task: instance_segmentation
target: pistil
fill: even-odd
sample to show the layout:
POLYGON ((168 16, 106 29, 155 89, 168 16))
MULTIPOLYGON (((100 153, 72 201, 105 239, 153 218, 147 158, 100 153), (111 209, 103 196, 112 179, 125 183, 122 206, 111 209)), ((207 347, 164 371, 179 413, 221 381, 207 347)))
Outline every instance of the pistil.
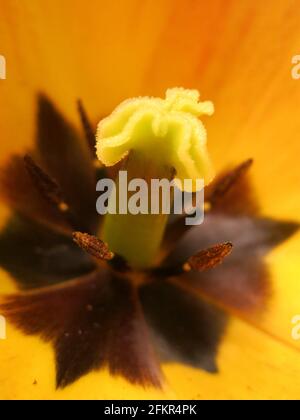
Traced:
MULTIPOLYGON (((124 168, 127 172, 128 182, 137 178, 145 180, 151 192, 151 179, 172 179, 175 173, 175 183, 182 188, 185 180, 192 180, 192 191, 198 179, 204 180, 205 185, 209 183, 213 177, 213 171, 206 147, 206 131, 203 124, 198 118, 202 115, 210 115, 214 112, 212 102, 199 102, 199 93, 194 90, 187 90, 180 88, 167 90, 166 99, 154 98, 138 98, 125 101, 108 117, 99 123, 97 135, 97 154, 100 161, 107 166, 114 166, 124 158, 124 168)), ((105 217, 102 237, 112 251, 125 258, 132 267, 139 269, 146 268, 152 265, 159 253, 160 246, 168 219, 168 215, 162 213, 156 214, 150 214, 150 196, 147 209, 137 214, 130 214, 129 210, 114 214, 108 213, 105 217)), ((122 194, 118 195, 117 202, 123 206, 122 194)))

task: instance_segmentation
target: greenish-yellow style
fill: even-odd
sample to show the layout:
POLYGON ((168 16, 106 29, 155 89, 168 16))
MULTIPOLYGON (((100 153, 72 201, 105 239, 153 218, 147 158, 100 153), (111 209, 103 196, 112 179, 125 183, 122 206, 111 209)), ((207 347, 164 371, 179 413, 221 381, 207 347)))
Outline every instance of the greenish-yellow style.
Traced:
MULTIPOLYGON (((199 91, 180 88, 168 89, 165 99, 145 97, 135 98, 124 101, 114 110, 112 114, 99 123, 97 133, 97 156, 102 163, 107 166, 112 166, 124 159, 125 165, 123 169, 128 171, 128 181, 135 178, 141 178, 146 180, 150 186, 151 179, 173 178, 174 173, 180 187, 185 179, 203 179, 206 185, 213 179, 213 170, 206 146, 207 135, 204 125, 199 118, 203 115, 212 115, 215 110, 211 101, 199 102, 199 91)), ((140 214, 136 215, 126 214, 106 214, 104 223, 103 232, 104 239, 109 245, 112 251, 121 255, 135 268, 144 268, 150 266, 157 256, 167 221, 167 215, 140 214)))

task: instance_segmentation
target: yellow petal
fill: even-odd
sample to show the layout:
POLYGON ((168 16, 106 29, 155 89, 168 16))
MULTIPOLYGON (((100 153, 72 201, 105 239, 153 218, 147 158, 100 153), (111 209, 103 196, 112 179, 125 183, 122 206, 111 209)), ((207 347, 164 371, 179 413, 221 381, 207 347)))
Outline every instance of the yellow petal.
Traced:
POLYGON ((7 330, 8 339, 0 342, 0 356, 1 368, 0 373, 1 399, 183 399, 295 399, 299 398, 300 376, 300 353, 241 321, 236 320, 230 324, 225 340, 221 346, 218 359, 220 370, 219 374, 213 375, 191 368, 176 364, 164 365, 164 371, 168 384, 163 391, 152 389, 144 389, 129 384, 121 378, 113 378, 106 371, 92 373, 82 378, 72 385, 63 390, 55 391, 55 379, 54 356, 50 346, 33 337, 25 337, 9 325, 7 330))
POLYGON ((300 369, 299 365, 300 355, 298 351, 279 342, 268 335, 251 326, 246 324, 242 321, 235 320, 230 325, 225 339, 220 349, 219 359, 220 374, 214 375, 207 374, 193 369, 176 366, 168 368, 170 373, 170 384, 179 398, 212 399, 298 399, 300 382, 299 377, 300 369))
MULTIPOLYGON (((300 174, 298 163, 300 152, 300 120, 299 115, 300 93, 300 82, 293 79, 291 73, 293 56, 299 53, 299 28, 300 10, 292 0, 279 0, 274 3, 245 1, 241 3, 227 2, 194 3, 192 7, 182 7, 174 10, 161 36, 150 66, 145 78, 145 85, 154 92, 163 90, 167 82, 200 88, 205 96, 212 98, 215 105, 214 118, 205 122, 209 133, 211 158, 219 170, 224 167, 224 162, 238 163, 250 157, 254 158, 253 183, 264 214, 280 218, 300 220, 300 174)), ((300 342, 291 339, 291 318, 300 313, 299 292, 299 279, 300 266, 298 258, 300 247, 300 233, 272 253, 268 259, 273 275, 273 297, 264 319, 254 320, 258 325, 283 340, 299 348, 300 342)))

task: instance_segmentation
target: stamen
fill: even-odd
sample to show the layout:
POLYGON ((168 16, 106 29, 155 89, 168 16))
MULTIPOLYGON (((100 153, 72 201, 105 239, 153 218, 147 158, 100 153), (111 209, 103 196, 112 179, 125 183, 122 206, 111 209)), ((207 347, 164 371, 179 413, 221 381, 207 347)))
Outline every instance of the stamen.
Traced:
POLYGON ((95 154, 96 141, 96 137, 94 131, 92 123, 91 123, 86 111, 81 100, 79 99, 78 98, 77 105, 77 106, 85 136, 93 158, 93 164, 95 168, 95 169, 99 169, 103 168, 103 166, 100 161, 96 158, 94 158, 95 154))
POLYGON ((77 104, 78 106, 78 110, 81 120, 82 124, 88 144, 94 156, 95 152, 95 148, 96 142, 94 131, 92 127, 92 125, 89 119, 86 111, 81 100, 78 100, 77 104))
POLYGON ((81 224, 77 217, 64 198, 63 193, 60 187, 54 179, 47 173, 27 154, 24 158, 25 166, 32 180, 34 185, 41 195, 44 198, 53 206, 57 208, 72 229, 78 229, 89 230, 81 224))
POLYGON ((85 233, 77 232, 73 232, 73 238, 74 242, 81 248, 92 256, 99 260, 109 260, 113 259, 114 255, 109 249, 106 243, 105 243, 96 237, 92 235, 85 233))
MULTIPOLYGON (((204 211, 208 213, 209 212, 214 209, 214 206, 219 205, 219 201, 235 186, 246 173, 253 163, 253 159, 248 159, 229 172, 215 180, 212 184, 205 188, 205 196, 204 211)), ((165 250, 172 248, 173 244, 177 242, 183 235, 187 233, 192 226, 186 226, 185 221, 185 214, 184 217, 181 217, 167 227, 164 239, 164 246, 165 250)), ((251 204, 251 209, 253 206, 251 204)))
POLYGON ((27 170, 36 187, 43 197, 47 199, 50 203, 54 205, 64 212, 68 210, 69 208, 65 201, 64 201, 62 192, 56 181, 43 170, 28 154, 24 158, 24 162, 27 170))
POLYGON ((95 150, 96 140, 92 124, 91 123, 86 111, 81 100, 78 100, 77 104, 80 117, 83 128, 88 145, 92 154, 93 160, 93 165, 96 170, 102 169, 104 167, 101 163, 96 157, 94 158, 95 154, 95 150))
POLYGON ((184 264, 183 269, 187 272, 192 270, 199 271, 203 271, 214 268, 222 262, 223 262, 224 258, 230 254, 232 250, 233 246, 230 242, 222 244, 219 244, 205 250, 200 251, 195 255, 189 258, 186 264, 184 264))

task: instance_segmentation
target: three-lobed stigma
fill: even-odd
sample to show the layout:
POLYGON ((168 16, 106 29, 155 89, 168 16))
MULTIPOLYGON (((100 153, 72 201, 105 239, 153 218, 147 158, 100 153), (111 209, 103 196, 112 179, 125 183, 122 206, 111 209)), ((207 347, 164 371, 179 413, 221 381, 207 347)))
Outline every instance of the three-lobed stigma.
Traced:
POLYGON ((202 179, 206 185, 213 179, 213 170, 206 146, 207 135, 204 125, 199 118, 203 115, 213 115, 214 107, 211 101, 199 102, 199 91, 180 88, 175 88, 167 90, 165 99, 149 97, 143 97, 126 100, 115 109, 112 114, 99 123, 97 131, 97 155, 100 161, 107 166, 113 166, 129 154, 133 150, 137 156, 142 156, 144 160, 154 161, 158 165, 175 169, 176 179, 180 181, 179 186, 186 179, 202 179))

